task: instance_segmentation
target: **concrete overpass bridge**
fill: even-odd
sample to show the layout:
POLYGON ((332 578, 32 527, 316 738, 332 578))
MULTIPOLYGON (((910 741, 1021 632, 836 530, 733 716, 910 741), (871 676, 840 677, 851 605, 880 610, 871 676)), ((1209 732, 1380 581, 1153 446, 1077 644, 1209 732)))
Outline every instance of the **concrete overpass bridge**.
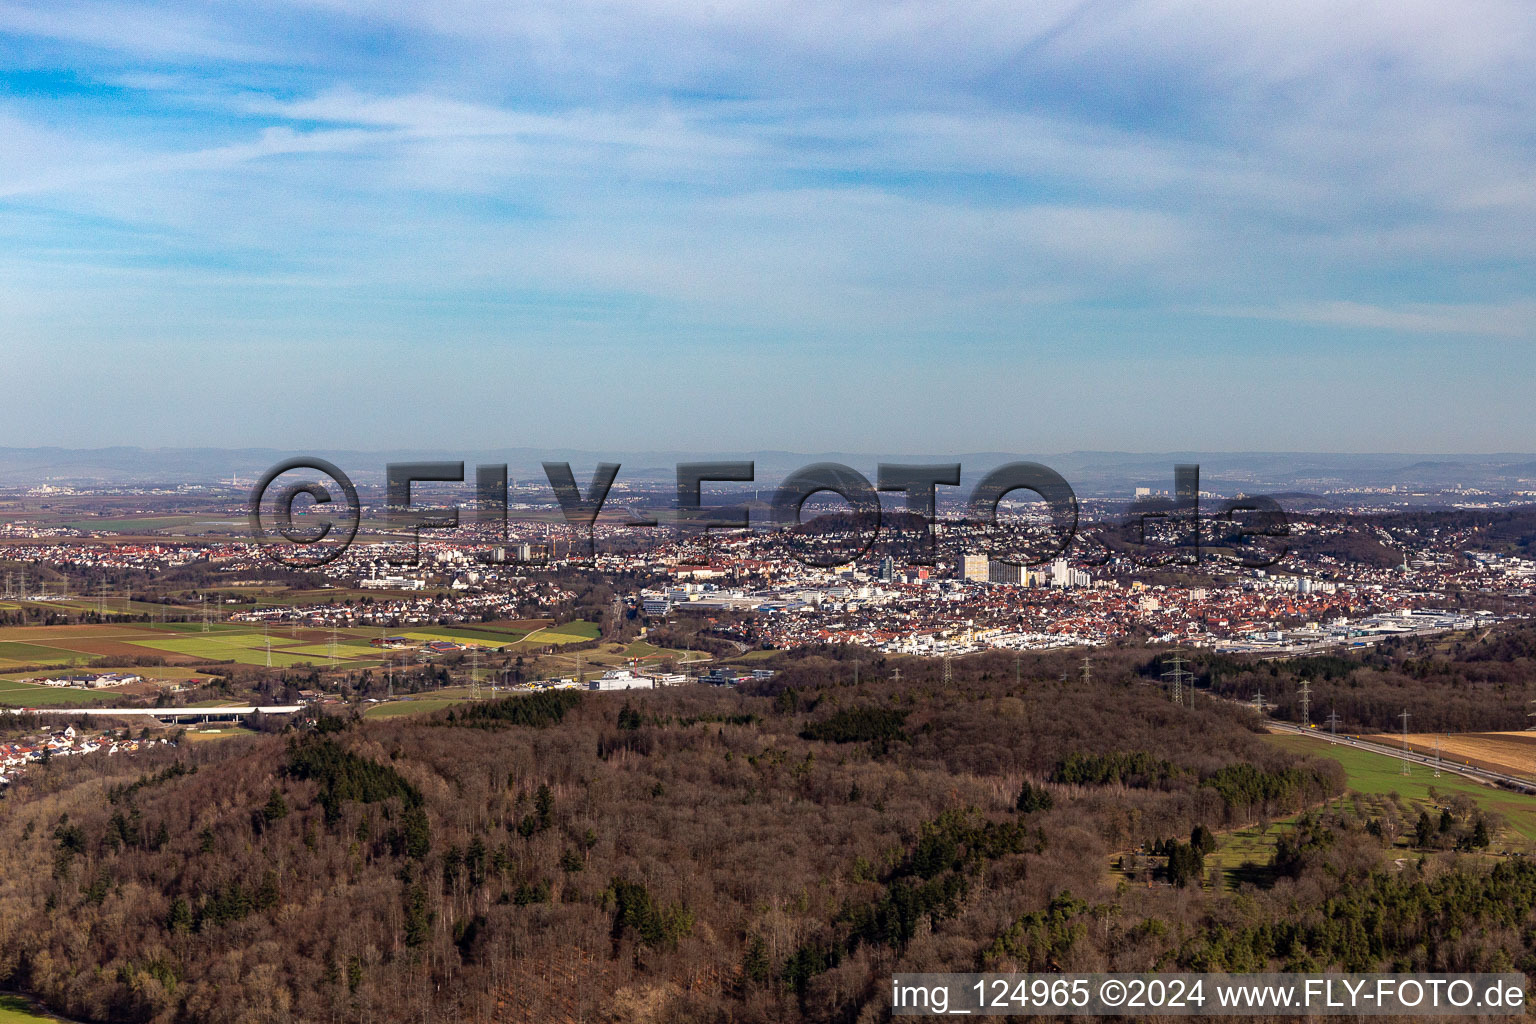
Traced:
POLYGON ((248 706, 132 708, 79 707, 75 708, 32 708, 18 709, 24 714, 65 716, 70 718, 87 717, 149 717, 168 722, 203 722, 241 719, 257 713, 268 715, 292 714, 303 710, 305 705, 282 705, 278 706, 248 706))

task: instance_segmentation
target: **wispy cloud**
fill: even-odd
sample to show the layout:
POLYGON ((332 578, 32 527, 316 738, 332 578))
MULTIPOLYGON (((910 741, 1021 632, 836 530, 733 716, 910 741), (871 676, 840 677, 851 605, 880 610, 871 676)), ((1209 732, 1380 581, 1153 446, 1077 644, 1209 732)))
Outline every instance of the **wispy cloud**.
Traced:
MULTIPOLYGON (((860 411, 906 431, 902 410, 965 388, 944 370, 1040 384, 1066 424, 1098 396, 1114 430, 1139 432, 1124 396, 1162 365, 1245 380, 1280 348, 1328 344, 1387 370, 1399 393, 1435 373, 1425 342, 1488 351, 1487 339, 1527 343, 1536 300, 1535 10, 1519 2, 1206 5, 1177 0, 938 3, 575 0, 565 4, 452 0, 434 4, 290 0, 270 4, 0 3, 8 86, 0 113, 0 295, 15 348, 90 347, 111 366, 110 340, 161 346, 217 367, 242 345, 387 344, 404 380, 437 374, 447 335, 505 374, 552 346, 645 361, 647 379, 712 372, 701 351, 786 394, 788 381, 882 371, 891 412, 860 411)), ((1510 367, 1487 385, 1509 393, 1536 363, 1536 346, 1508 344, 1510 367)), ((595 415, 619 424, 634 411, 624 390, 596 395, 595 415)), ((1392 401, 1365 397, 1361 417, 1407 419, 1392 401)), ((342 403, 374 423, 373 394, 345 392, 342 403)), ((1199 447, 1169 424, 1149 445, 1199 447)), ((0 429, 30 422, 12 410, 0 429)), ((1330 447, 1298 436, 1288 447, 1330 447)))
POLYGON ((1270 308, 1209 308, 1198 311, 1208 316, 1277 321, 1397 333, 1458 335, 1536 340, 1536 301, 1522 300, 1501 304, 1419 304, 1391 307, 1348 301, 1321 302, 1270 308))

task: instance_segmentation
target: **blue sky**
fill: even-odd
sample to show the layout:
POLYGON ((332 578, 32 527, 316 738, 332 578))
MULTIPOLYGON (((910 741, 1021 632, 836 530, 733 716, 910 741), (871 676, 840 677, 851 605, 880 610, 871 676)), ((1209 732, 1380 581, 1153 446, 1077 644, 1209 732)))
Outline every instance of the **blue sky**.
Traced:
POLYGON ((1536 286, 1536 8, 1519 2, 1243 3, 585 2, 321 3, 0 4, 0 353, 13 385, 0 408, 0 445, 456 446, 907 451, 1221 450, 1536 451, 1536 286))

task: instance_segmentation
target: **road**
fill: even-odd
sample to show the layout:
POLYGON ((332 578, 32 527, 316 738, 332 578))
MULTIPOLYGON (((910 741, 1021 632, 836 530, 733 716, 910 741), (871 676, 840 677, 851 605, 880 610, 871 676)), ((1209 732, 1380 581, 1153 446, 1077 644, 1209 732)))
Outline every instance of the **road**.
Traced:
POLYGON ((303 710, 304 705, 285 705, 281 706, 233 706, 112 708, 90 707, 52 708, 31 708, 21 709, 23 714, 44 715, 57 715, 69 717, 152 717, 169 720, 202 719, 206 721, 213 718, 242 717, 257 713, 272 715, 296 713, 303 710))
POLYGON ((1469 765, 1455 763, 1410 749, 1405 752, 1401 747, 1345 735, 1337 735, 1273 720, 1265 720, 1267 726, 1278 731, 1310 736, 1322 742, 1332 742, 1392 757, 1401 761, 1405 758, 1411 762, 1433 767, 1477 781, 1528 794, 1536 794, 1536 781, 1469 765))

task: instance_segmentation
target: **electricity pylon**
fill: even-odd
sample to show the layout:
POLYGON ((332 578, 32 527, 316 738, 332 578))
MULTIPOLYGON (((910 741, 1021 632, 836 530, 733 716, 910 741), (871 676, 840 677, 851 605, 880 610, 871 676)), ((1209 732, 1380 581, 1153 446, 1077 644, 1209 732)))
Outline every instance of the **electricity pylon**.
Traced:
POLYGON ((1192 679, 1192 673, 1186 672, 1183 668, 1184 661, 1181 656, 1176 654, 1167 660, 1172 667, 1162 672, 1162 677, 1169 682, 1171 700, 1176 704, 1183 705, 1183 685, 1187 677, 1191 680, 1191 705, 1193 696, 1192 679))

